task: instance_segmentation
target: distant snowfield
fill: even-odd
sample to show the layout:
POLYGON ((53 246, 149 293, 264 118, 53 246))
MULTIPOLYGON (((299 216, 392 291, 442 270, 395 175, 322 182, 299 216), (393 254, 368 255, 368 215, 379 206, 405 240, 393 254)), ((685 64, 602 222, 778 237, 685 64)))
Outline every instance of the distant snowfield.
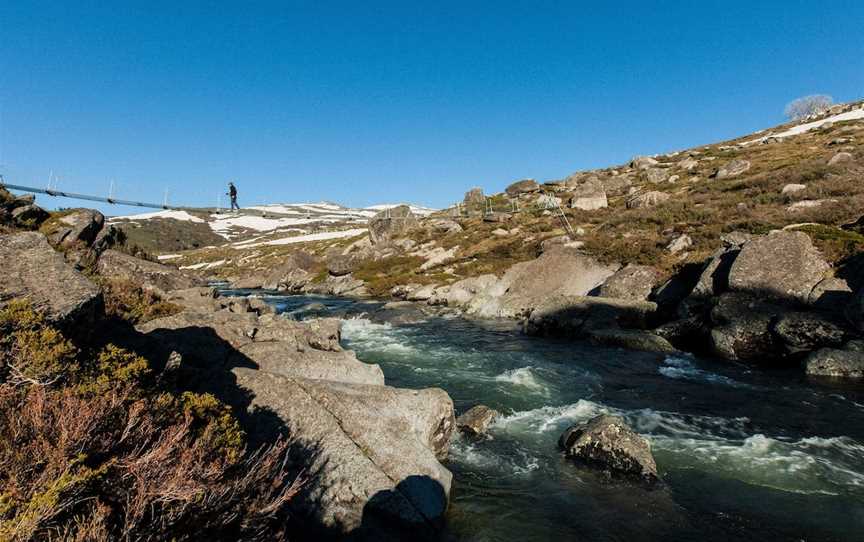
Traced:
POLYGON ((782 132, 774 134, 769 134, 760 138, 744 142, 744 145, 765 141, 770 138, 784 138, 802 134, 818 128, 829 122, 840 122, 852 120, 864 119, 864 108, 861 108, 839 114, 815 121, 795 126, 782 132))
POLYGON ((215 214, 210 216, 213 220, 210 224, 212 231, 219 233, 225 233, 236 227, 249 229, 264 232, 294 226, 308 225, 317 222, 339 222, 344 220, 344 217, 291 218, 286 217, 280 218, 273 218, 251 215, 245 215, 215 214))
POLYGON ((414 214, 426 216, 436 211, 435 209, 403 203, 399 203, 397 204, 382 204, 370 206, 363 209, 365 211, 372 211, 376 212, 397 207, 403 205, 407 205, 414 214))
POLYGON ((211 269, 225 264, 226 260, 225 259, 212 262, 204 262, 197 264, 186 266, 182 266, 178 269, 185 270, 194 270, 211 269))
POLYGON ((358 236, 367 233, 367 228, 357 228, 355 229, 325 232, 287 237, 268 241, 256 242, 245 242, 235 243, 229 246, 235 249, 244 249, 265 246, 284 245, 316 241, 342 238, 358 236))
POLYGON ((204 220, 181 210, 164 210, 162 211, 117 217, 113 217, 108 221, 113 221, 128 220, 133 221, 137 220, 158 219, 172 219, 180 221, 186 221, 196 223, 204 223, 204 220))
MULTIPOLYGON (((169 210, 110 218, 114 222, 142 222, 152 219, 171 219, 183 222, 206 223, 213 232, 230 243, 225 246, 239 250, 265 246, 277 246, 359 236, 367 232, 366 225, 372 217, 384 210, 403 205, 407 205, 416 215, 427 216, 436 210, 416 205, 401 204, 380 204, 361 209, 344 207, 330 202, 256 205, 244 208, 237 212, 211 212, 206 215, 195 216, 184 210, 169 210)), ((181 256, 175 254, 162 255, 161 260, 172 260, 181 256)), ((197 264, 184 269, 211 269, 197 264)))

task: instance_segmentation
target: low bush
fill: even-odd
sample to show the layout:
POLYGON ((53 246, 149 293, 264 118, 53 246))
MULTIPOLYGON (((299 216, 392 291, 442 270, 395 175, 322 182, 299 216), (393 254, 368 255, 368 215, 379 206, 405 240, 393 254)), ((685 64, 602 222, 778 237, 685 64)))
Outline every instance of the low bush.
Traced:
POLYGON ((286 471, 288 444, 285 440, 254 452, 246 451, 245 436, 229 407, 210 394, 176 393, 159 387, 145 359, 111 344, 94 353, 75 347, 26 303, 13 301, 0 311, 0 366, 8 369, 0 373, 0 541, 51 540, 284 540, 288 502, 300 486, 286 471))
POLYGON ((163 300, 155 293, 139 286, 130 280, 122 279, 106 279, 102 278, 97 280, 102 287, 106 314, 134 324, 146 322, 153 319, 178 313, 182 310, 180 306, 163 300))

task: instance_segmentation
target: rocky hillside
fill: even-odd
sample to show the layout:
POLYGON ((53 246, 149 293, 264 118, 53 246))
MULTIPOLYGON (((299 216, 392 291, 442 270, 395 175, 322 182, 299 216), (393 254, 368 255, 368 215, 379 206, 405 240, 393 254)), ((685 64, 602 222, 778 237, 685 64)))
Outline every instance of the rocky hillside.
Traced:
POLYGON ((297 322, 278 316, 261 300, 222 298, 198 278, 169 266, 136 258, 121 250, 123 235, 97 211, 80 209, 51 214, 0 189, 0 257, 5 263, 0 279, 0 523, 0 540, 21 541, 60 537, 71 540, 277 540, 309 538, 403 539, 407 535, 432 538, 447 508, 452 476, 442 464, 455 424, 452 400, 441 389, 405 390, 386 386, 381 369, 341 349, 339 320, 321 319, 297 322))
MULTIPOLYGON (((402 207, 372 218, 367 231, 342 239, 319 240, 295 246, 226 247, 185 252, 171 261, 247 286, 342 295, 393 297, 451 307, 479 316, 521 319, 527 332, 591 338, 596 341, 655 349, 698 348, 728 359, 765 363, 796 364, 820 348, 854 347, 860 324, 858 304, 864 236, 861 230, 864 211, 864 109, 857 103, 837 106, 823 116, 719 143, 661 155, 637 157, 623 165, 573 174, 543 183, 527 179, 511 183, 502 193, 485 195, 478 189, 469 190, 459 206, 423 218, 402 207)), ((811 372, 858 374, 862 369, 817 369, 815 360, 811 372)), ((821 358, 850 356, 822 351, 821 358)))
MULTIPOLYGON (((265 205, 245 208, 235 212, 211 210, 176 210, 112 217, 110 223, 125 233, 131 245, 147 252, 181 251, 204 247, 212 248, 226 246, 247 249, 259 246, 290 244, 318 239, 339 238, 356 234, 359 228, 364 228, 369 218, 393 205, 378 205, 360 209, 347 208, 333 203, 320 203, 265 205)), ((411 205, 412 212, 422 216, 430 214, 434 210, 411 205)))

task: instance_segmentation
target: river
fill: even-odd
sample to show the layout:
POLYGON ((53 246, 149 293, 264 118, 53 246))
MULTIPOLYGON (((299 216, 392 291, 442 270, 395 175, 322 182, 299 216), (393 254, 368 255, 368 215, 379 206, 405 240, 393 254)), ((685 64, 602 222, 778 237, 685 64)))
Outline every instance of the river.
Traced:
POLYGON ((343 316, 343 343, 363 361, 381 365, 388 385, 411 388, 441 387, 452 396, 458 414, 479 403, 504 413, 490 431, 490 439, 470 440, 456 435, 446 466, 455 474, 445 539, 462 541, 639 540, 778 540, 841 541, 864 540, 864 385, 810 382, 801 371, 768 371, 687 355, 666 356, 573 342, 531 338, 518 333, 512 323, 471 321, 451 316, 433 317, 421 323, 399 326, 372 322, 364 315, 378 305, 334 298, 271 296, 267 300, 294 318, 332 314, 343 316), (560 434, 570 425, 605 412, 623 416, 632 428, 649 439, 663 482, 654 488, 606 477, 565 460, 556 447, 560 434), (311 302, 323 303, 327 310, 301 310, 311 302))

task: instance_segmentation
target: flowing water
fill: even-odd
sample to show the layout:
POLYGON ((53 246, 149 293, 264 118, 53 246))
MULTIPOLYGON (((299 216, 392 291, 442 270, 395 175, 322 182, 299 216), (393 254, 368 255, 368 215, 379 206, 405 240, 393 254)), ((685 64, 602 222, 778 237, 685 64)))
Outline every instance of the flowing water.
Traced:
POLYGON ((505 414, 491 429, 491 439, 471 440, 456 436, 447 465, 455 475, 446 539, 463 541, 596 540, 864 540, 864 385, 812 383, 798 371, 765 371, 684 355, 670 356, 594 346, 581 342, 559 342, 524 337, 509 323, 476 322, 453 317, 435 317, 421 323, 402 326, 374 323, 363 315, 375 305, 330 298, 270 297, 270 301, 292 317, 338 313, 344 317, 343 342, 365 362, 380 364, 389 385, 412 388, 441 387, 452 396, 458 414, 477 404, 485 404, 505 414), (620 415, 637 431, 649 439, 664 483, 654 489, 607 477, 568 462, 557 450, 557 438, 570 425, 605 412, 620 415), (324 303, 325 309, 302 310, 310 302, 324 303))

